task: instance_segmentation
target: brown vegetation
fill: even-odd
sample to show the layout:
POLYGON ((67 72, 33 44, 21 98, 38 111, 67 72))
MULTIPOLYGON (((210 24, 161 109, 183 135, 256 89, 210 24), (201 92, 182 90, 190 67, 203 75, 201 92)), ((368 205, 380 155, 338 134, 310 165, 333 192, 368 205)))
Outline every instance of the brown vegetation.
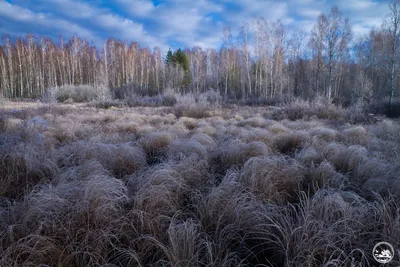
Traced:
MULTIPOLYGON (((301 107, 307 111, 300 116, 291 115, 299 106, 284 108, 277 118, 276 108, 243 107, 213 108, 211 103, 185 102, 178 100, 176 107, 142 107, 87 105, 58 104, 18 110, 2 109, 0 115, 0 266, 289 266, 372 266, 372 247, 384 239, 397 248, 400 244, 399 187, 400 123, 389 119, 363 125, 346 122, 346 110, 332 106, 333 112, 328 115, 313 105, 301 107)), ((400 264, 396 255, 394 262, 400 264)))

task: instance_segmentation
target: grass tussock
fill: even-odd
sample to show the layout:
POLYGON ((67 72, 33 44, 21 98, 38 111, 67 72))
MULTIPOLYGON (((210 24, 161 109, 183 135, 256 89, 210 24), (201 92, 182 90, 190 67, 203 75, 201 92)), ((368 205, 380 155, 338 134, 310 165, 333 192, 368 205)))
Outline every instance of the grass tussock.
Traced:
POLYGON ((291 132, 293 133, 284 134, 277 137, 274 144, 277 151, 283 154, 290 155, 294 154, 297 151, 307 146, 307 142, 309 142, 310 138, 309 134, 306 132, 291 132))
POLYGON ((239 168, 243 166, 246 162, 248 160, 253 157, 267 156, 271 154, 271 149, 265 144, 259 141, 255 141, 247 144, 239 143, 238 144, 226 142, 221 143, 218 150, 212 155, 210 160, 211 164, 214 168, 216 173, 223 175, 227 172, 226 171, 232 168, 239 168))
POLYGON ((65 168, 77 166, 91 160, 97 160, 109 171, 117 178, 121 178, 126 175, 130 175, 139 170, 147 165, 145 153, 142 148, 133 146, 128 143, 115 145, 116 144, 104 144, 100 143, 86 144, 81 142, 77 142, 65 148, 58 150, 57 161, 60 168, 65 168))
POLYGON ((238 180, 257 194, 258 193, 268 201, 275 203, 284 203, 293 201, 296 196, 296 191, 304 176, 304 170, 302 170, 301 165, 294 160, 283 157, 260 157, 256 158, 252 158, 248 161, 246 163, 243 168, 243 172, 238 180))
POLYGON ((146 153, 148 162, 151 162, 149 163, 160 161, 166 154, 169 145, 171 145, 174 140, 173 136, 169 133, 167 132, 154 132, 149 134, 142 137, 139 141, 139 142, 143 148, 146 153))
MULTIPOLYGON (((319 100, 313 103, 297 102, 282 108, 229 105, 222 107, 220 95, 208 92, 195 96, 179 96, 170 92, 163 95, 145 98, 113 100, 101 99, 89 104, 43 104, 23 108, 20 103, 12 108, 0 108, 0 266, 196 266, 374 266, 371 250, 377 242, 384 240, 398 248, 400 238, 399 193, 400 123, 387 118, 375 121, 365 120, 361 116, 348 116, 350 111, 319 100)), ((75 102, 86 101, 85 90, 79 93, 68 89, 64 93, 75 102)), ((392 264, 399 265, 399 259, 395 257, 392 264)))

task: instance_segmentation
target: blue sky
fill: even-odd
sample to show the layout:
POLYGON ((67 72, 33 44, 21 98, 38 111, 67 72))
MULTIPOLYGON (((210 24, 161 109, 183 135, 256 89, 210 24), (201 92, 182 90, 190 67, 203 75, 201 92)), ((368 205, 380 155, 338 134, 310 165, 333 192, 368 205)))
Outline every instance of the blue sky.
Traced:
POLYGON ((379 27, 388 11, 389 0, 277 0, 220 0, 117 0, 111 1, 98 0, 0 0, 0 35, 8 34, 13 37, 32 33, 36 36, 50 36, 57 42, 61 34, 66 40, 75 34, 98 45, 102 45, 109 36, 126 41, 136 41, 143 47, 160 47, 164 52, 169 48, 201 46, 203 48, 220 48, 222 33, 224 26, 231 26, 233 36, 238 34, 241 25, 245 22, 251 23, 253 18, 261 16, 270 21, 281 19, 284 25, 291 30, 309 32, 321 12, 328 13, 333 5, 337 5, 344 15, 349 17, 355 38, 367 33, 373 27, 379 27))

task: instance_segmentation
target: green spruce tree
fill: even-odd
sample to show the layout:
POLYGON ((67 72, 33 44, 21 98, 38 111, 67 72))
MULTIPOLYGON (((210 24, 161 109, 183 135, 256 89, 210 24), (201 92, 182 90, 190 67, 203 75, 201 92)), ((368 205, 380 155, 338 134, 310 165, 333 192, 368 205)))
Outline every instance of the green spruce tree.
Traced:
POLYGON ((179 48, 173 55, 173 58, 177 65, 178 64, 184 71, 184 77, 182 85, 185 89, 186 88, 190 85, 191 78, 190 80, 190 75, 189 62, 185 53, 179 48))
POLYGON ((165 61, 167 65, 171 65, 175 63, 174 61, 174 57, 172 52, 170 48, 167 53, 167 55, 165 61))

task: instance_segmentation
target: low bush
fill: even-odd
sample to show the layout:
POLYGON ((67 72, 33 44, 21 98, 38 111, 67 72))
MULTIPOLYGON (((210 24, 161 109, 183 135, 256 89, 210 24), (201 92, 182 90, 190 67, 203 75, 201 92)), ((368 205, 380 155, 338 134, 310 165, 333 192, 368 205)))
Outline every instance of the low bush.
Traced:
POLYGON ((309 119, 314 116, 320 119, 326 119, 340 121, 344 117, 345 111, 342 107, 333 105, 328 99, 322 98, 317 98, 310 102, 299 99, 297 99, 293 102, 289 104, 284 105, 283 109, 275 111, 272 115, 272 117, 277 120, 288 119, 292 120, 309 119))
POLYGON ((162 100, 162 105, 165 106, 170 106, 170 107, 174 106, 177 102, 176 96, 172 94, 167 94, 169 93, 165 94, 164 93, 162 100))
POLYGON ((209 104, 204 98, 199 101, 197 101, 195 97, 193 95, 187 94, 189 95, 184 95, 179 97, 178 100, 173 109, 173 112, 177 118, 183 117, 198 118, 203 118, 208 117, 210 116, 209 112, 211 108, 209 104))
POLYGON ((208 91, 196 96, 191 94, 187 94, 179 96, 177 96, 177 102, 174 107, 172 112, 178 117, 186 117, 197 118, 197 119, 209 117, 211 116, 211 112, 221 107, 221 103, 222 99, 218 92, 212 91, 208 91))
POLYGON ((58 103, 71 102, 89 102, 95 100, 105 100, 109 98, 109 94, 108 89, 101 87, 97 87, 89 85, 64 85, 59 87, 51 88, 45 91, 41 98, 43 102, 49 103, 60 102, 58 103))
POLYGON ((204 92, 200 94, 201 97, 206 99, 207 102, 211 105, 215 106, 219 106, 222 102, 222 100, 223 100, 221 95, 219 92, 212 89, 211 90, 204 92))

